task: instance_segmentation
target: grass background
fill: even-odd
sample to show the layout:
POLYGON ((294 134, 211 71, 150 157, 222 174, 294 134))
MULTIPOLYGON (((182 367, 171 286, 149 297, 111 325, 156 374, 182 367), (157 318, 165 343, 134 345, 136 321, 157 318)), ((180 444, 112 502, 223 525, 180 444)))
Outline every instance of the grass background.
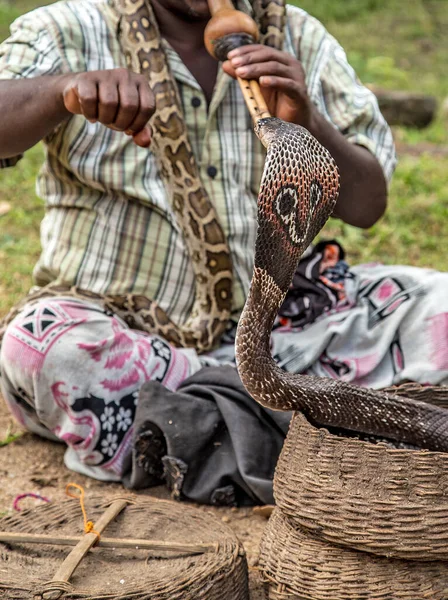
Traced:
MULTIPOLYGON (((434 94, 441 103, 448 97, 447 59, 448 0, 336 0, 299 0, 298 4, 323 22, 345 48, 350 61, 363 81, 387 88, 411 90, 434 94)), ((337 236, 347 248, 351 263, 376 260, 391 264, 404 263, 447 270, 447 260, 443 248, 448 238, 448 187, 447 178, 448 146, 448 118, 441 110, 433 123, 424 130, 394 128, 400 160, 390 191, 388 214, 368 232, 333 221, 325 229, 324 236, 337 236)), ((30 287, 32 268, 39 254, 39 225, 43 212, 43 203, 34 194, 34 178, 44 156, 40 144, 28 152, 18 166, 0 172, 0 207, 6 201, 12 208, 0 218, 0 315, 30 287)), ((37 2, 33 0, 0 1, 0 41, 7 37, 9 24, 22 13, 50 2, 37 2)))

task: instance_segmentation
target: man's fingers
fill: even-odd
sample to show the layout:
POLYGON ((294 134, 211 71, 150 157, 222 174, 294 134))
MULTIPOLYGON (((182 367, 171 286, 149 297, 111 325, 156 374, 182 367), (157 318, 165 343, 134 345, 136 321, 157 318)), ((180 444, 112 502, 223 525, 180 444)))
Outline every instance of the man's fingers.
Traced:
POLYGON ((63 94, 64 104, 66 108, 70 113, 75 114, 82 114, 82 111, 78 95, 77 90, 74 86, 70 86, 64 90, 63 94))
POLYGON ((240 67, 234 68, 231 61, 225 61, 222 66, 224 71, 229 75, 235 78, 238 76, 245 79, 257 79, 265 75, 273 75, 290 78, 292 75, 292 70, 290 65, 286 65, 275 61, 271 61, 248 65, 240 67))
POLYGON ((119 94, 116 82, 112 81, 99 84, 99 92, 98 94, 99 98, 98 119, 102 124, 107 125, 115 123, 117 115, 119 103, 119 94))
POLYGON ((138 91, 136 85, 129 85, 127 81, 126 83, 121 83, 118 89, 119 97, 119 109, 113 125, 115 129, 122 131, 129 129, 136 117, 140 107, 140 100, 138 91))
POLYGON ((133 140, 135 144, 141 147, 146 148, 150 146, 152 138, 152 131, 151 126, 147 125, 139 132, 133 135, 133 140))
POLYGON ((155 104, 154 97, 147 83, 143 81, 140 84, 138 88, 139 98, 139 110, 133 122, 127 129, 133 133, 137 133, 144 129, 155 110, 155 104))
POLYGON ((288 53, 262 45, 246 45, 229 52, 228 57, 234 68, 245 65, 254 63, 265 62, 273 60, 286 65, 290 64, 294 58, 288 53))
POLYGON ((235 70, 232 66, 231 62, 228 60, 224 62, 223 61, 222 67, 225 73, 226 73, 231 76, 231 77, 236 78, 236 75, 235 70))
POLYGON ((71 79, 63 93, 63 99, 67 110, 73 114, 81 114, 92 122, 99 122, 115 131, 121 131, 133 136, 135 143, 143 147, 148 147, 151 141, 151 128, 146 126, 155 110, 155 99, 146 79, 125 69, 114 69, 116 70, 101 71, 78 74, 71 79))
POLYGON ((80 78, 77 83, 77 93, 82 113, 89 121, 98 121, 98 87, 97 82, 86 78, 82 79, 80 78))
POLYGON ((269 75, 273 75, 281 77, 292 77, 291 68, 283 64, 273 61, 269 61, 243 66, 235 69, 236 75, 245 79, 258 79, 262 76, 269 75))
POLYGON ((293 99, 297 99, 299 96, 303 96, 305 99, 307 94, 305 89, 298 85, 296 81, 288 78, 270 75, 260 77, 259 82, 262 88, 274 88, 277 90, 283 92, 287 96, 293 99))

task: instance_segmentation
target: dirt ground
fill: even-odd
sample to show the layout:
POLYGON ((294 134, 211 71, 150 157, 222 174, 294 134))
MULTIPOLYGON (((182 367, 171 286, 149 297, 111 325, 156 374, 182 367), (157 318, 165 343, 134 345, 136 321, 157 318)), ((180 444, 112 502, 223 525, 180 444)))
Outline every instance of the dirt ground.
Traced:
MULTIPOLYGON (((32 492, 47 497, 52 503, 65 498, 65 487, 68 482, 75 482, 85 487, 87 499, 90 493, 102 493, 105 498, 118 494, 123 488, 118 484, 100 482, 69 471, 63 463, 64 445, 47 441, 26 432, 22 437, 13 443, 0 448, 0 516, 13 513, 13 501, 20 494, 32 492)), ((249 565, 250 591, 250 600, 266 600, 257 570, 259 542, 266 522, 264 517, 255 514, 251 508, 217 508, 199 505, 198 510, 209 511, 232 528, 245 546, 249 565)), ((6 432, 12 420, 0 395, 0 440, 4 438, 6 432)), ((147 489, 142 493, 160 498, 169 498, 169 492, 163 487, 147 489)), ((28 498, 21 501, 20 508, 30 508, 41 502, 28 498)))

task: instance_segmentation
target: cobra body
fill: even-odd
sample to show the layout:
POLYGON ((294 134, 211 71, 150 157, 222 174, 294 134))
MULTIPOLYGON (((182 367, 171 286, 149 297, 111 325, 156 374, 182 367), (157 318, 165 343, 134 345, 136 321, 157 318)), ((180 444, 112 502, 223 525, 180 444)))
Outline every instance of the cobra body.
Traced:
POLYGON ((401 441, 420 447, 440 451, 448 451, 448 413, 445 409, 380 392, 357 387, 337 380, 286 373, 279 368, 272 358, 270 350, 270 335, 275 318, 288 289, 300 257, 331 214, 337 198, 339 183, 337 168, 329 153, 303 128, 272 118, 260 120, 257 125, 258 135, 267 148, 267 157, 258 200, 258 233, 256 243, 254 271, 249 294, 237 329, 236 348, 238 370, 244 385, 253 398, 261 404, 272 409, 301 411, 314 423, 401 441))

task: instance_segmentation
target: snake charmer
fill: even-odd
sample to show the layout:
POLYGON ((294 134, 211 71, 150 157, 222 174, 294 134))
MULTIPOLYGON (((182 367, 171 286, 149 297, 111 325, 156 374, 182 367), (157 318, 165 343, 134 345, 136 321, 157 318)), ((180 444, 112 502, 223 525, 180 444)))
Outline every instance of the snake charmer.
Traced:
MULTIPOLYGON (((45 159, 36 187, 47 208, 41 226, 42 252, 33 272, 35 287, 8 315, 1 330, 1 390, 13 415, 27 430, 68 445, 64 460, 68 468, 102 480, 122 481, 130 472, 140 388, 147 382, 158 382, 169 392, 175 392, 193 375, 235 362, 235 335, 252 278, 257 234, 257 200, 261 181, 263 203, 276 186, 262 177, 267 153, 255 134, 236 77, 258 81, 271 115, 306 129, 333 158, 339 169, 340 191, 332 216, 359 228, 370 228, 386 210, 388 187, 396 162, 392 136, 372 93, 360 83, 339 44, 316 19, 297 7, 241 1, 238 8, 254 16, 262 32, 259 41, 232 49, 221 64, 208 54, 203 33, 211 16, 206 0, 64 0, 21 17, 11 26, 11 35, 0 47, 0 167, 13 167, 27 149, 42 140, 46 149, 45 159)), ((275 208, 279 227, 295 240, 308 241, 296 257, 298 267, 281 280, 288 291, 274 324, 265 316, 274 293, 266 279, 253 293, 243 326, 264 343, 282 373, 315 375, 330 381, 376 389, 408 381, 433 384, 448 384, 448 275, 428 269, 373 264, 348 267, 341 246, 335 241, 311 247, 304 221, 291 221, 298 194, 284 182, 286 191, 275 208), (253 304, 255 292, 264 295, 264 309, 253 304)), ((282 279, 283 256, 269 249, 271 228, 264 228, 264 258, 274 276, 282 279)), ((318 179, 307 182, 306 192, 310 210, 318 211, 325 185, 318 179)), ((278 149, 285 161, 282 168, 303 159, 293 144, 278 149)), ((178 434, 193 440, 197 432, 187 429, 178 434)), ((238 361, 244 365, 246 346, 241 344, 238 361)), ((263 372, 249 387, 264 386, 263 372)), ((249 353, 252 361, 261 358, 258 351, 249 353)))

